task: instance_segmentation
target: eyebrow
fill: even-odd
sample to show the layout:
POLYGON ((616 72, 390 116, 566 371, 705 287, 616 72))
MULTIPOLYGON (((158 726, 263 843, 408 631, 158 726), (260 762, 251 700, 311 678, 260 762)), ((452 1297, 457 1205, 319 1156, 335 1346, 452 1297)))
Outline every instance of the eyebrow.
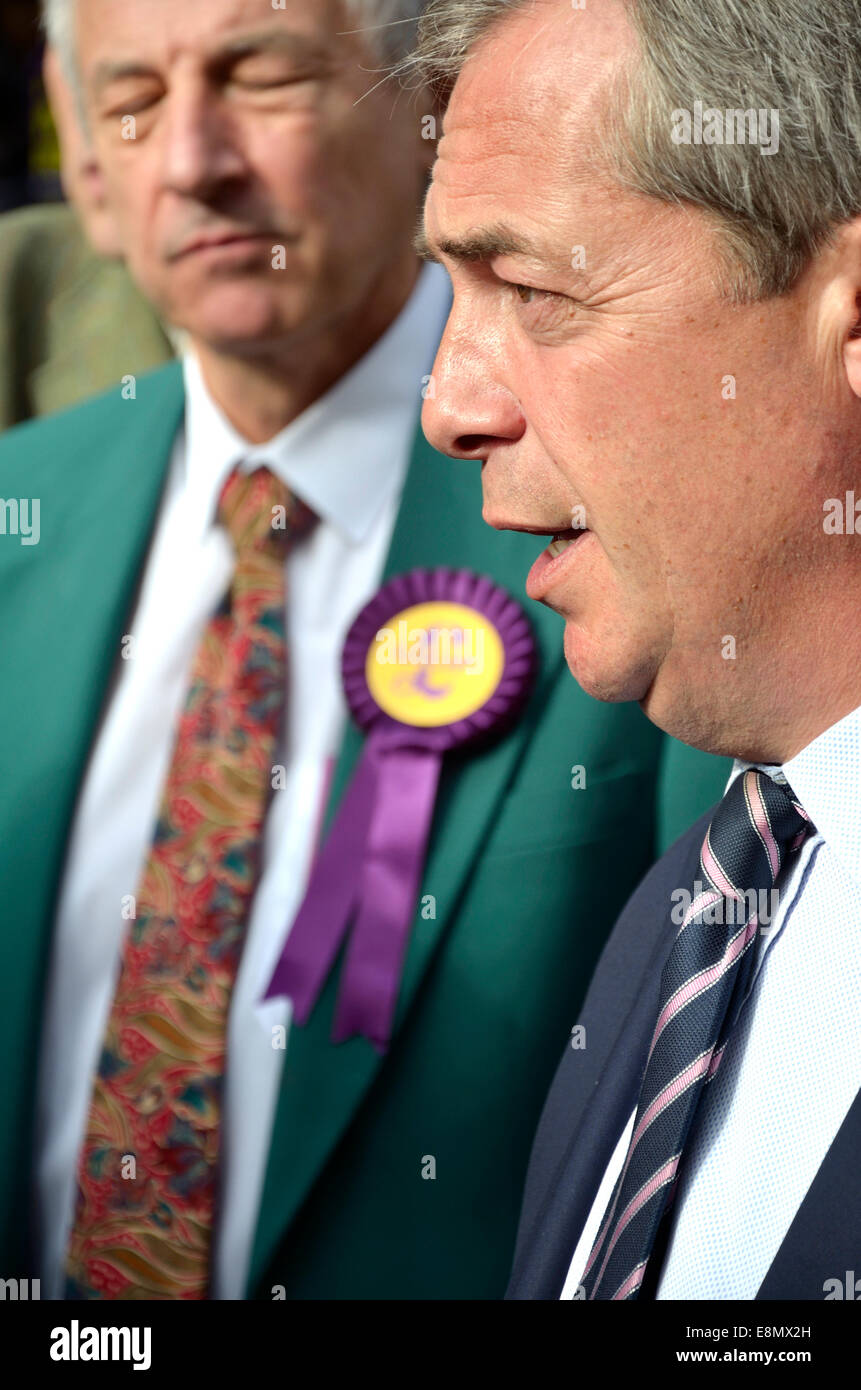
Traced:
POLYGON ((474 231, 462 237, 442 237, 437 243, 431 243, 426 232, 422 215, 413 242, 414 251, 422 260, 439 263, 443 256, 461 263, 478 263, 505 256, 527 258, 549 266, 556 265, 556 258, 548 258, 546 248, 501 222, 474 231))
POLYGON ((504 224, 496 224, 491 227, 478 230, 460 238, 444 237, 434 246, 429 240, 422 221, 415 236, 414 249, 423 260, 438 261, 443 255, 457 261, 470 262, 489 260, 496 256, 511 255, 527 255, 536 256, 540 254, 538 248, 527 240, 518 236, 504 224))
POLYGON ((226 56, 233 57, 266 49, 284 50, 300 59, 324 60, 332 58, 331 47, 313 36, 282 29, 266 29, 240 35, 224 44, 217 57, 226 56))
POLYGON ((138 61, 100 61, 94 70, 92 77, 92 88, 97 91, 106 86, 113 81, 131 77, 145 77, 152 76, 152 69, 138 61))
MULTIPOLYGON (((309 36, 290 31, 268 29, 239 35, 226 41, 219 49, 208 57, 208 62, 216 65, 226 59, 233 59, 263 51, 283 51, 300 61, 324 62, 331 59, 331 52, 317 40, 309 36)), ((139 61, 114 61, 106 60, 97 64, 92 79, 94 88, 98 89, 113 81, 131 77, 146 77, 152 75, 152 68, 139 61)))

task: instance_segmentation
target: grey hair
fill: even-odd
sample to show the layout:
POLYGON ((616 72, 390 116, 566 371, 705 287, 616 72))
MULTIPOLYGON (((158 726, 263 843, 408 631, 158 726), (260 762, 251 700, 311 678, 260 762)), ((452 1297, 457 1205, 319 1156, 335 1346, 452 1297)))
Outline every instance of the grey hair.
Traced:
MULTIPOLYGON (((381 61, 396 64, 404 59, 415 43, 417 22, 429 0, 343 0, 347 10, 354 15, 357 31, 365 33, 369 47, 381 61)), ((64 74, 75 86, 79 86, 75 46, 75 0, 42 0, 42 26, 48 41, 57 53, 64 74)))
POLYGON ((75 69, 74 18, 73 0, 42 0, 42 9, 41 13, 42 27, 48 42, 55 51, 64 74, 68 79, 72 76, 75 69))
POLYGON ((430 0, 345 0, 346 7, 355 12, 359 30, 365 32, 369 45, 376 50, 382 60, 398 63, 403 60, 414 47, 416 40, 416 27, 430 0))
MULTIPOLYGON (((803 0, 623 0, 638 42, 638 51, 611 83, 602 148, 622 186, 669 203, 697 206, 714 222, 726 264, 725 289, 737 303, 789 292, 813 257, 861 207, 861 0, 832 0, 820 7, 803 0), (697 103, 720 112, 779 112, 779 146, 766 156, 750 145, 674 143, 671 134, 677 113, 694 111, 697 103)), ((432 0, 420 21, 417 48, 401 67, 402 78, 428 85, 444 105, 471 50, 508 14, 527 8, 534 0, 432 0)))

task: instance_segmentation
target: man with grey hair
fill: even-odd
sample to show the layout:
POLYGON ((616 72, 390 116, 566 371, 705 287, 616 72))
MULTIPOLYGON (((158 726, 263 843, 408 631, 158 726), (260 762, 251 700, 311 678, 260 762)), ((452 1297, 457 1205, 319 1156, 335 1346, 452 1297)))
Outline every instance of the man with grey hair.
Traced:
POLYGON ((616 924, 547 1100, 532 1153, 509 1296, 515 1299, 773 1299, 842 1297, 845 1271, 857 1268, 861 1191, 857 1158, 861 1133, 861 545, 861 163, 861 5, 835 0, 820 9, 783 0, 589 0, 436 0, 426 13, 411 70, 448 103, 419 246, 450 271, 455 300, 434 370, 438 392, 424 407, 424 429, 437 450, 482 464, 485 516, 494 527, 554 536, 529 573, 528 593, 564 616, 567 664, 583 689, 605 701, 636 700, 657 725, 696 747, 736 758, 724 797, 650 872, 616 924))
MULTIPOLYGON (((377 771, 378 742, 348 722, 341 657, 357 617, 379 593, 447 584, 451 593, 521 589, 528 540, 495 537, 479 518, 480 482, 424 442, 418 418, 451 295, 443 270, 419 264, 412 242, 432 157, 435 109, 380 78, 408 44, 416 3, 315 0, 49 0, 49 32, 75 81, 128 268, 158 312, 189 337, 183 364, 140 378, 118 361, 121 388, 0 440, 5 505, 0 510, 0 902, 0 976, 10 985, 0 1019, 1 1051, 20 1060, 0 1090, 0 1254, 5 1271, 41 1276, 43 1296, 100 1299, 495 1297, 503 1294, 532 1131, 563 1032, 620 903, 654 857, 666 739, 632 706, 610 709, 584 698, 566 676, 557 617, 536 605, 532 625, 541 671, 494 739, 447 753, 428 798, 426 747, 399 749, 398 778, 377 771), (321 865, 310 875, 322 821, 334 822, 321 865), (619 871, 612 847, 636 835, 637 850, 619 871), (356 793, 379 787, 381 804, 356 810, 356 793)), ((694 756, 691 816, 710 803, 715 760, 694 756)), ((405 661, 384 672, 413 688, 430 673, 405 661)), ((440 684, 413 701, 427 717, 440 684)), ((358 664, 367 672, 377 623, 358 664)))

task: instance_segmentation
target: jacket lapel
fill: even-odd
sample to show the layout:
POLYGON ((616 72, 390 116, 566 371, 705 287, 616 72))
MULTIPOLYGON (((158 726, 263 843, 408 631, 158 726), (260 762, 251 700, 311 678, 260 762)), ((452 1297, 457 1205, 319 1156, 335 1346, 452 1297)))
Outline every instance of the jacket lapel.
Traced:
MULTIPOLYGON (((248 1284, 254 1290, 298 1210, 385 1061, 363 1037, 333 1046, 330 1038, 341 965, 339 959, 306 1027, 290 1031, 248 1284)), ((540 652, 541 674, 530 708, 512 731, 487 749, 449 756, 443 771, 422 890, 436 897, 436 920, 415 919, 409 941, 391 1049, 396 1051, 398 1035, 443 936, 498 806, 523 751, 536 706, 563 663, 560 622, 551 612, 530 604, 529 613, 540 652)), ((479 468, 440 456, 428 445, 419 429, 383 580, 417 567, 466 567, 485 574, 510 589, 512 574, 525 576, 536 552, 535 537, 494 534, 481 519, 481 488, 479 468)), ((352 726, 345 736, 332 787, 328 818, 330 824, 362 749, 364 739, 352 726)))
POLYGON ((757 1300, 823 1300, 829 1292, 826 1282, 837 1280, 842 1287, 841 1297, 856 1299, 855 1278, 861 1279, 858 1233, 861 1228, 861 1184, 858 1180, 858 1156, 861 1145, 861 1095, 859 1091, 827 1153, 756 1295, 757 1300))
MULTIPOLYGON (((518 1252, 506 1298, 516 1300, 552 1300, 560 1297, 579 1237, 614 1149, 636 1103, 642 1077, 641 1064, 646 1056, 657 1010, 661 974, 671 933, 660 933, 647 970, 641 979, 632 1004, 619 1023, 614 1044, 607 1054, 574 1129, 559 1169, 547 1182, 545 1199, 518 1252)), ((591 1034, 588 1019, 585 1024, 587 1038, 591 1034)))
POLYGON ((581 1232, 614 1149, 636 1103, 658 1007, 663 966, 678 929, 671 917, 674 887, 694 880, 702 841, 711 813, 706 814, 690 828, 680 845, 655 865, 620 917, 596 969, 581 1017, 589 1044, 585 1051, 566 1050, 548 1097, 537 1134, 527 1180, 521 1225, 507 1299, 558 1299, 581 1232), (556 1136, 568 1132, 571 1137, 560 1145, 556 1136))
POLYGON ((60 415, 38 425, 38 453, 30 447, 28 430, 14 431, 4 441, 3 469, 7 495, 41 498, 41 537, 36 547, 4 547, 0 591, 0 621, 3 633, 3 718, 0 722, 0 901, 3 905, 3 928, 0 932, 0 978, 16 980, 0 1011, 0 1047, 4 1056, 17 1059, 0 1090, 0 1220, 13 1249, 22 1238, 27 1186, 32 1168, 30 1151, 44 981, 59 880, 77 793, 109 685, 146 552, 183 401, 181 371, 174 367, 138 382, 137 400, 123 401, 118 391, 85 407, 77 416, 60 415))

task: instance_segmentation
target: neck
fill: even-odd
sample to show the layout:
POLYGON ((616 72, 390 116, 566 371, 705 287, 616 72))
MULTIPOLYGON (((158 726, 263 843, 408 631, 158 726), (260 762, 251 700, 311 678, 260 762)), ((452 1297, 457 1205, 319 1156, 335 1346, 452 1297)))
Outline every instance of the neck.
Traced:
POLYGON ((358 304, 313 333, 298 332, 274 342, 255 343, 246 350, 225 352, 198 339, 192 340, 207 391, 236 430, 252 444, 266 443, 290 424, 323 395, 370 351, 401 313, 415 287, 421 265, 411 254, 395 274, 389 266, 358 304))
POLYGON ((748 762, 782 766, 826 731, 861 705, 861 636, 857 617, 861 603, 861 564, 845 565, 839 586, 821 586, 812 581, 771 625, 768 642, 740 651, 737 660, 712 659, 707 690, 689 669, 677 673, 676 694, 683 687, 686 696, 676 699, 672 709, 661 707, 663 696, 654 684, 642 707, 658 726, 687 744, 721 756, 735 757, 748 762))

